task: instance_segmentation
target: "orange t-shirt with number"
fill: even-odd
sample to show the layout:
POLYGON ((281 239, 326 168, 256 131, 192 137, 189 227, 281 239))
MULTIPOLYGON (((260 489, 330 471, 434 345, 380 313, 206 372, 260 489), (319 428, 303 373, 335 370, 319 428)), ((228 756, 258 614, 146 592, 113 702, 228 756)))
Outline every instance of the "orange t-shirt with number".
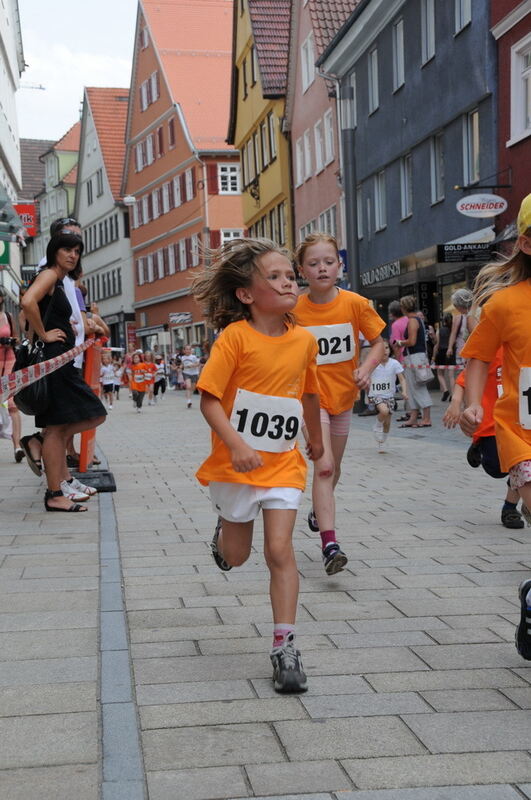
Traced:
POLYGON ((483 307, 480 321, 469 337, 460 355, 467 359, 472 358, 491 363, 499 347, 503 345, 502 382, 502 392, 494 407, 497 446, 502 470, 507 472, 517 464, 531 459, 531 285, 527 280, 496 291, 483 307))
POLYGON ((156 364, 149 362, 144 362, 145 374, 145 382, 148 388, 154 384, 154 377, 157 370, 156 364))
POLYGON ((321 406, 334 416, 352 407, 358 394, 358 390, 352 374, 358 366, 359 354, 359 332, 369 341, 380 335, 385 326, 384 322, 374 310, 367 299, 353 292, 338 289, 338 294, 331 302, 323 304, 313 303, 306 294, 300 296, 294 311, 298 324, 310 329, 317 341, 319 350, 317 360, 319 381, 321 388, 321 406))
POLYGON ((282 336, 274 337, 257 332, 247 321, 238 321, 227 326, 216 341, 200 376, 198 388, 218 398, 233 427, 240 432, 245 442, 261 453, 263 466, 244 473, 235 472, 232 466, 230 451, 217 434, 212 431, 212 452, 196 473, 198 480, 205 485, 211 481, 247 484, 255 486, 305 488, 307 464, 296 443, 296 436, 300 429, 301 401, 303 393, 320 394, 315 361, 317 346, 314 337, 301 326, 290 326, 282 336), (269 447, 292 447, 282 452, 271 452, 269 447))
MULTIPOLYGON (((483 408, 483 420, 474 433, 473 440, 475 442, 482 438, 495 436, 494 407, 499 395, 498 387, 501 387, 501 375, 502 369, 503 349, 500 348, 490 365, 484 390, 481 403, 483 408)), ((456 382, 457 384, 464 388, 466 387, 466 368, 459 373, 456 382)))
POLYGON ((147 365, 143 362, 131 364, 129 368, 129 386, 132 391, 136 391, 145 392, 147 389, 145 378, 147 365))

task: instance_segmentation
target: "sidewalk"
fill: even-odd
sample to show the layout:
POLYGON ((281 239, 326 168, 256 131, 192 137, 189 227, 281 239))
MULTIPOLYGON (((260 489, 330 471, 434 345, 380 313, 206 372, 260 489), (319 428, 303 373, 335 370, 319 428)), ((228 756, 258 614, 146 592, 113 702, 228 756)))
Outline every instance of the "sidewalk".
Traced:
POLYGON ((437 407, 432 430, 392 430, 387 455, 379 455, 370 432, 374 419, 354 417, 338 497, 338 532, 350 560, 347 571, 329 579, 322 568, 317 538, 305 525, 309 493, 301 506, 295 538, 301 581, 298 640, 310 685, 307 695, 281 698, 272 689, 269 656, 271 628, 268 588, 259 524, 254 555, 244 567, 221 574, 208 551, 214 522, 206 491, 194 479, 195 468, 208 451, 209 435, 197 406, 187 411, 183 393, 168 392, 163 402, 136 415, 124 391, 97 438, 116 480, 118 492, 90 502, 87 515, 43 514, 43 487, 25 466, 12 464, 10 443, 0 441, 0 797, 4 800, 198 800, 262 797, 308 800, 520 800, 531 797, 531 670, 514 649, 514 626, 519 617, 518 584, 531 570, 531 530, 508 531, 498 521, 506 485, 465 464, 466 440, 457 432, 443 432, 437 407))

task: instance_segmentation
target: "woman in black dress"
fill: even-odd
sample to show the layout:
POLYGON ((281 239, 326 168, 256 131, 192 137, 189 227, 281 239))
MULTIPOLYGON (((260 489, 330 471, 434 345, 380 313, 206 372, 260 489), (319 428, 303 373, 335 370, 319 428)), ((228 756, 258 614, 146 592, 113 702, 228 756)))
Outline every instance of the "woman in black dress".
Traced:
MULTIPOLYGON (((70 477, 66 465, 65 457, 66 441, 75 434, 95 428, 105 420, 106 412, 101 402, 82 378, 72 361, 47 377, 51 401, 45 413, 36 417, 36 425, 45 429, 42 451, 48 489, 45 495, 45 506, 48 511, 87 511, 86 507, 72 502, 61 491, 61 482, 70 477)), ((26 292, 22 301, 22 308, 35 336, 43 342, 46 360, 59 355, 74 347, 75 335, 71 324, 72 310, 63 288, 63 278, 68 275, 75 280, 81 272, 80 256, 83 250, 83 239, 75 233, 60 233, 52 237, 46 251, 47 263, 26 292), (49 311, 45 329, 43 323, 48 307, 49 311)))
POLYGON ((444 402, 450 399, 453 393, 455 374, 453 370, 445 370, 440 368, 451 365, 455 365, 455 354, 447 354, 449 340, 452 327, 453 318, 451 313, 446 312, 443 317, 436 334, 435 346, 433 354, 433 359, 437 368, 436 372, 440 389, 443 394, 441 399, 444 402))

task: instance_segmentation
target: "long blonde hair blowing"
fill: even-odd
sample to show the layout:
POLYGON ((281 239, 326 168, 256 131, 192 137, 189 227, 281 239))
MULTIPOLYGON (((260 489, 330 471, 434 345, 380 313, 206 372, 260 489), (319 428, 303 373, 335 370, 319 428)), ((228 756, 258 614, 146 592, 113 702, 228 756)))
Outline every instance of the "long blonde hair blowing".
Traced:
MULTIPOLYGON (((474 286, 474 303, 479 306, 483 305, 493 293, 500 289, 522 282, 531 276, 531 257, 522 251, 516 243, 510 258, 489 263, 482 268, 476 278, 474 286)), ((531 235, 531 228, 529 228, 525 235, 531 235)))
MULTIPOLYGON (((260 272, 260 258, 270 253, 278 253, 291 260, 289 252, 268 239, 239 238, 230 240, 217 249, 206 251, 211 260, 210 265, 193 279, 191 290, 193 295, 201 307, 208 325, 215 329, 222 329, 231 323, 240 320, 248 320, 252 318, 251 307, 237 299, 236 289, 250 287, 255 275, 260 272)), ((290 314, 286 314, 286 321, 292 325, 295 318, 290 314)))
POLYGON ((295 258, 298 265, 302 266, 305 254, 308 248, 318 243, 323 242, 332 245, 335 249, 338 260, 340 260, 340 256, 337 241, 332 235, 324 232, 315 232, 307 235, 305 238, 297 247, 295 251, 295 258))

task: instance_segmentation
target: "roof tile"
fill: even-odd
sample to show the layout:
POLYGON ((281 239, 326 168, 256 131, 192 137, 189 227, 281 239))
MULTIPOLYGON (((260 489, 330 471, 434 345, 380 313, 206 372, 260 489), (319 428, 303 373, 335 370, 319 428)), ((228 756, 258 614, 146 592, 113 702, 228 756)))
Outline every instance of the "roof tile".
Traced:
POLYGON ((314 32, 316 52, 316 58, 321 55, 361 1, 362 0, 327 0, 327 3, 320 0, 309 0, 309 8, 314 32))
POLYGON ((288 70, 291 9, 291 0, 248 0, 253 35, 259 66, 263 92, 265 96, 286 94, 288 70))
POLYGON ((114 88, 86 87, 86 93, 95 125, 107 175, 113 196, 116 200, 120 195, 120 190, 125 154, 125 135, 128 107, 129 90, 125 88, 114 88))
POLYGON ((80 141, 81 121, 77 121, 64 135, 64 136, 53 145, 53 149, 60 151, 77 152, 79 151, 80 141))

